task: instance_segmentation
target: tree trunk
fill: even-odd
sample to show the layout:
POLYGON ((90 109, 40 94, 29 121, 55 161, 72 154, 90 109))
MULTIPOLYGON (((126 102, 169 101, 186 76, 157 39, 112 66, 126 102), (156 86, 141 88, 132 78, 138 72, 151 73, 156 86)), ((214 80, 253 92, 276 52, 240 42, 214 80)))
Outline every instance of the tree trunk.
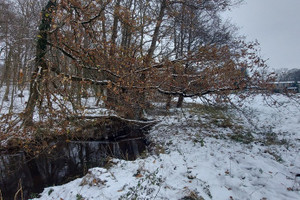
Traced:
POLYGON ((171 95, 167 95, 166 106, 166 110, 169 110, 171 108, 171 104, 172 96, 171 95))
POLYGON ((183 103, 184 97, 183 95, 180 95, 178 99, 177 106, 177 108, 181 108, 183 103))
MULTIPOLYGON (((167 7, 167 2, 168 1, 164 0, 161 2, 159 14, 156 20, 156 24, 152 38, 151 44, 149 49, 148 50, 145 61, 145 65, 146 67, 150 67, 151 65, 152 59, 156 46, 158 39, 161 26, 165 11, 167 7)), ((139 103, 143 105, 147 105, 150 103, 146 102, 146 96, 145 91, 144 91, 139 94, 140 98, 139 99, 139 103)), ((137 110, 136 111, 138 118, 143 118, 143 108, 139 106, 137 110)), ((141 82, 145 82, 146 76, 145 72, 144 74, 143 72, 141 75, 141 82)))
POLYGON ((3 80, 5 80, 6 86, 5 95, 4 93, 3 100, 5 101, 9 101, 10 82, 11 74, 11 70, 12 64, 11 66, 12 58, 12 51, 13 51, 11 48, 8 52, 8 55, 6 56, 5 65, 5 70, 3 76, 3 80))
POLYGON ((52 16, 53 11, 56 7, 56 1, 54 0, 49 0, 42 12, 42 18, 41 23, 39 27, 39 31, 36 50, 36 56, 35 60, 36 64, 36 68, 31 77, 30 88, 30 93, 27 105, 25 110, 24 117, 24 125, 28 125, 32 124, 33 120, 33 115, 36 104, 40 96, 40 90, 42 86, 42 83, 44 72, 48 71, 47 70, 47 65, 45 57, 47 49, 48 41, 47 43, 48 37, 48 30, 49 32, 51 26, 52 16))

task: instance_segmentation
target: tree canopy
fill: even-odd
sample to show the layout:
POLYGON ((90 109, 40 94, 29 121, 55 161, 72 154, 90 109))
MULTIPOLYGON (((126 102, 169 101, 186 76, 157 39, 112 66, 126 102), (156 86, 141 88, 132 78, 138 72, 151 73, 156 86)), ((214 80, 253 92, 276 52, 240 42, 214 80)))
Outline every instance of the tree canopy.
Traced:
POLYGON ((183 98, 213 94, 222 97, 237 91, 249 92, 266 88, 271 77, 267 76, 264 71, 266 67, 265 62, 259 56, 257 43, 246 43, 238 36, 236 27, 221 18, 220 13, 241 2, 234 0, 188 0, 184 1, 172 0, 105 0, 101 1, 89 0, 49 0, 42 11, 39 29, 36 40, 35 68, 31 77, 30 95, 24 116, 30 123, 34 110, 37 105, 40 111, 44 109, 48 113, 55 113, 57 109, 53 107, 54 102, 60 104, 60 109, 69 110, 64 104, 69 101, 74 110, 80 110, 81 103, 80 99, 88 93, 92 92, 110 109, 115 111, 119 115, 126 118, 135 119, 143 119, 143 112, 158 95, 165 95, 169 101, 172 96, 179 97, 178 107, 182 105, 183 98))

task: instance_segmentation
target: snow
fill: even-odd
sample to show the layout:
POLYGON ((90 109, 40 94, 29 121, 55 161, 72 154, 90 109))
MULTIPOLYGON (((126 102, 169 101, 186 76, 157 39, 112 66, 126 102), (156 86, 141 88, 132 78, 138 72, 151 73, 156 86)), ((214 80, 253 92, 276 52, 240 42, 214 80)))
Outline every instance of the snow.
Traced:
MULTIPOLYGON (((96 102, 97 102, 97 98, 93 97, 82 98, 81 101, 81 108, 77 110, 74 112, 72 105, 69 100, 59 95, 54 96, 52 95, 51 97, 53 109, 56 110, 61 110, 62 106, 66 111, 70 111, 78 114, 78 116, 82 115, 83 116, 102 116, 115 115, 115 111, 109 110, 103 107, 95 106, 96 102)), ((27 102, 29 95, 29 90, 25 89, 23 92, 23 97, 19 97, 20 91, 15 92, 14 94, 9 93, 9 101, 4 101, 3 98, 5 91, 5 87, 1 87, 3 88, 0 88, 0 115, 11 114, 13 114, 15 118, 16 117, 23 112, 26 107, 27 102), (13 96, 13 106, 11 106, 11 97, 13 96)), ((34 115, 34 120, 37 121, 41 120, 39 116, 37 110, 34 115)), ((104 104, 104 102, 100 100, 99 104, 100 106, 104 104)), ((44 104, 47 104, 46 100, 44 100, 44 104)))
MULTIPOLYGON (((296 179, 296 175, 300 173, 300 161, 299 157, 300 145, 300 107, 299 102, 281 95, 273 95, 272 98, 277 102, 271 108, 261 95, 257 95, 242 106, 239 111, 229 110, 235 117, 231 119, 236 123, 243 126, 245 131, 250 131, 254 138, 251 143, 243 143, 229 138, 229 134, 233 134, 233 130, 215 125, 208 127, 203 124, 207 118, 188 109, 182 110, 175 110, 166 116, 153 116, 161 121, 150 132, 147 138, 155 144, 147 155, 134 161, 128 161, 116 159, 110 159, 110 168, 93 168, 83 177, 70 182, 64 185, 45 188, 39 199, 45 200, 56 199, 83 199, 87 200, 96 199, 136 199, 175 199, 181 199, 185 197, 192 197, 200 199, 233 200, 250 200, 254 199, 283 200, 300 199, 300 186, 296 179), (276 134, 282 143, 275 143, 267 144, 262 141, 269 133, 276 134)), ((186 102, 203 103, 203 101, 187 99, 186 102)), ((236 101, 233 96, 232 101, 236 101)))

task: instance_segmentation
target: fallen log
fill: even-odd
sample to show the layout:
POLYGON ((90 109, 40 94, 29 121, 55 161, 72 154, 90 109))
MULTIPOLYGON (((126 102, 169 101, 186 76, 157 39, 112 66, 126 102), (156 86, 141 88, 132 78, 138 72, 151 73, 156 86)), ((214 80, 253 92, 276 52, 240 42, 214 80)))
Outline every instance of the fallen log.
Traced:
POLYGON ((118 140, 122 138, 134 138, 143 136, 148 133, 152 126, 153 126, 160 121, 154 120, 149 121, 145 120, 135 120, 127 119, 117 116, 114 115, 110 116, 70 116, 67 120, 75 121, 75 125, 71 131, 71 133, 75 138, 79 138, 82 140, 108 140, 113 141, 118 140))

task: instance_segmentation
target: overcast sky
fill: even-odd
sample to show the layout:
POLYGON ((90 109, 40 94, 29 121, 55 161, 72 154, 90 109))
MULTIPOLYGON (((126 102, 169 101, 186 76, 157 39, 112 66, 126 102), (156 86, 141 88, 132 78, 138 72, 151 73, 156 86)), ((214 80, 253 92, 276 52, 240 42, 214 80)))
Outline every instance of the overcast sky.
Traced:
POLYGON ((246 0, 243 4, 234 8, 229 12, 227 12, 225 16, 230 19, 236 25, 241 28, 239 32, 247 37, 248 40, 252 41, 257 39, 261 45, 261 54, 263 58, 268 59, 268 65, 272 68, 278 69, 279 68, 296 68, 300 69, 300 0, 246 0))

